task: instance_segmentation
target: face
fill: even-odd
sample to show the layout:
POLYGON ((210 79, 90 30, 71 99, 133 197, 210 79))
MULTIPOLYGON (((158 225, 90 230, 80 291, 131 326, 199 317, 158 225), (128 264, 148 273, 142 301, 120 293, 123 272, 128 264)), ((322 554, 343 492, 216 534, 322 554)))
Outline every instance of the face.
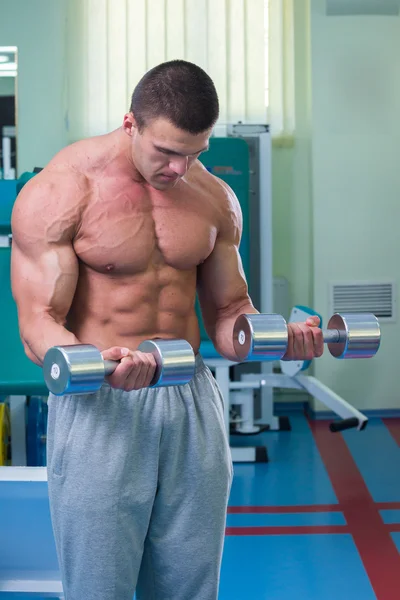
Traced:
POLYGON ((139 133, 133 114, 129 113, 124 118, 124 130, 131 138, 131 157, 135 166, 146 181, 155 189, 164 190, 174 187, 185 174, 202 152, 208 150, 208 143, 211 133, 211 129, 196 135, 183 131, 177 128, 164 118, 160 118, 152 121, 139 133))

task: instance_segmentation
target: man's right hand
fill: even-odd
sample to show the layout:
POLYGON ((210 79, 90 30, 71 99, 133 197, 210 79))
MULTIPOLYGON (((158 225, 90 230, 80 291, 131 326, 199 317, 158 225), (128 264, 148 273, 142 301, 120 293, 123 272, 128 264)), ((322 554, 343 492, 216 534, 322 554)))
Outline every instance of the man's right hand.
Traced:
POLYGON ((108 376, 107 380, 111 387, 128 391, 137 390, 148 387, 152 382, 156 369, 156 360, 152 354, 139 351, 132 351, 127 348, 121 347, 112 347, 102 352, 103 360, 109 360, 120 361, 112 375, 108 376))

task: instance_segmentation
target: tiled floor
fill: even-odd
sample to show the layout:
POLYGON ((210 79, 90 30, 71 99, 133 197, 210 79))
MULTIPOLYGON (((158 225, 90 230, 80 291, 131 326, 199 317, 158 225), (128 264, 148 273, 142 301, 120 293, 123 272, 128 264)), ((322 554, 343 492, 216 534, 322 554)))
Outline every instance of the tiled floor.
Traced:
MULTIPOLYGON (((309 421, 301 413, 290 417, 292 432, 266 433, 259 436, 259 443, 267 444, 270 460, 268 464, 236 465, 227 521, 227 534, 221 579, 220 600, 400 600, 400 419, 372 419, 364 432, 352 430, 339 434, 330 432, 325 421, 309 421)), ((234 443, 249 443, 248 438, 232 438, 234 443)))

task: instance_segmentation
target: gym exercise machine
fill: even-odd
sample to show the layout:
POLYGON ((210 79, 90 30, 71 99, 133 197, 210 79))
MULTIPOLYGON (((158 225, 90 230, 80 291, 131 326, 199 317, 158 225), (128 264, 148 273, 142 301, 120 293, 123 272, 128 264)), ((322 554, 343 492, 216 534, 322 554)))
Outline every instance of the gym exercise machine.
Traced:
MULTIPOLYGON (((368 419, 356 409, 315 378, 298 374, 309 367, 310 361, 282 361, 287 349, 288 339, 287 325, 282 315, 272 315, 243 315, 237 319, 234 332, 234 348, 241 360, 269 361, 280 360, 282 373, 264 377, 264 382, 272 387, 279 387, 303 389, 321 401, 343 419, 330 424, 330 431, 335 432, 351 428, 364 429, 368 419)), ((381 332, 379 322, 375 315, 366 313, 352 313, 350 314, 335 314, 331 318, 326 329, 322 331, 324 341, 327 345, 332 356, 338 359, 364 359, 374 357, 379 349, 381 341, 381 332)), ((316 313, 305 307, 295 307, 292 312, 290 322, 304 321, 316 313)), ((251 417, 247 411, 246 432, 250 433, 251 417)), ((252 432, 258 431, 254 426, 252 432)))
MULTIPOLYGON (((279 306, 275 307, 273 296, 272 241, 271 142, 268 125, 248 125, 239 123, 226 128, 226 138, 221 138, 211 153, 206 153, 202 159, 209 170, 229 183, 237 194, 243 213, 243 235, 240 251, 249 286, 250 295, 262 313, 269 314, 279 311, 279 306), (249 185, 246 198, 245 185, 239 176, 245 176, 247 169, 249 185), (223 150, 229 147, 237 149, 233 155, 223 150), (247 147, 247 156, 244 150, 243 141, 247 147)), ((253 373, 249 369, 241 370, 242 365, 226 360, 219 356, 206 340, 202 342, 201 351, 206 363, 213 371, 220 387, 225 401, 224 414, 227 434, 254 435, 266 430, 275 431, 290 428, 288 421, 274 414, 274 389, 296 389, 317 399, 342 420, 329 425, 332 432, 349 427, 364 428, 367 422, 367 417, 314 377, 305 375, 305 371, 310 367, 310 361, 283 362, 277 355, 273 360, 252 363, 253 373), (255 396, 260 398, 260 415, 255 419, 255 396), (273 372, 278 368, 280 373, 273 372)), ((241 446, 231 446, 233 462, 268 462, 267 446, 241 446)), ((316 312, 309 308, 296 306, 292 310, 289 321, 303 321, 316 312)), ((341 344, 329 345, 338 348, 341 344)))
POLYGON ((3 179, 8 180, 15 180, 15 168, 11 166, 13 162, 12 157, 15 152, 13 154, 12 146, 15 146, 16 130, 16 126, 3 126, 2 131, 2 165, 3 179))
MULTIPOLYGON (((273 314, 261 315, 243 315, 236 320, 234 332, 234 348, 240 360, 245 362, 268 363, 280 361, 281 373, 244 374, 240 381, 223 381, 230 406, 240 407, 240 418, 232 419, 225 415, 229 420, 229 432, 233 421, 237 433, 243 435, 254 435, 266 430, 272 431, 281 428, 277 416, 272 423, 260 425, 254 421, 254 390, 267 388, 294 389, 305 392, 320 401, 342 419, 330 423, 329 428, 332 433, 352 428, 360 430, 366 428, 368 418, 329 388, 312 376, 303 374, 309 367, 311 361, 286 361, 282 360, 287 348, 288 338, 287 323, 281 315, 273 314)), ((364 359, 374 357, 379 349, 381 340, 381 333, 378 320, 373 314, 336 314, 331 317, 327 329, 323 331, 323 338, 332 356, 338 359, 364 359)), ((250 447, 243 446, 231 448, 234 462, 268 462, 268 454, 265 446, 250 447)), ((316 313, 306 307, 294 307, 289 322, 303 322, 316 313)))
MULTIPOLYGON (((230 185, 238 198, 243 213, 243 230, 240 252, 244 270, 249 284, 250 294, 256 305, 264 313, 274 312, 273 301, 272 243, 272 217, 271 194, 271 145, 268 125, 256 125, 234 124, 226 127, 226 137, 211 138, 209 151, 200 157, 207 169, 230 185)), ((261 420, 265 423, 272 423, 275 419, 273 412, 273 390, 264 384, 263 377, 244 382, 248 375, 231 376, 232 372, 240 370, 237 363, 224 359, 216 353, 203 328, 201 328, 202 340, 200 351, 206 363, 213 372, 225 400, 224 411, 225 425, 228 435, 230 431, 230 407, 233 402, 250 395, 256 391, 260 394, 261 420)), ((238 448, 231 446, 233 462, 263 460, 265 456, 264 450, 257 447, 238 448)), ((256 367, 256 372, 266 376, 274 371, 272 363, 265 362, 256 367)), ((201 315, 199 319, 202 325, 201 315)))

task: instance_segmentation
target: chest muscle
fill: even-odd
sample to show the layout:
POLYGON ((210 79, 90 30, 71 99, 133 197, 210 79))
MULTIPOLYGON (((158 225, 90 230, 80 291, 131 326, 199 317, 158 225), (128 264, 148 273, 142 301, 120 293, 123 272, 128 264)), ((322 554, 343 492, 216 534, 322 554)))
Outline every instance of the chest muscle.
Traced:
POLYGON ((107 195, 105 190, 91 201, 83 216, 79 234, 75 241, 75 250, 80 260, 96 271, 107 273, 132 274, 141 273, 167 265, 178 270, 191 270, 204 261, 213 249, 216 236, 216 227, 209 207, 202 207, 200 201, 191 193, 185 198, 181 194, 165 197, 159 192, 151 195, 138 185, 131 190, 107 195))

